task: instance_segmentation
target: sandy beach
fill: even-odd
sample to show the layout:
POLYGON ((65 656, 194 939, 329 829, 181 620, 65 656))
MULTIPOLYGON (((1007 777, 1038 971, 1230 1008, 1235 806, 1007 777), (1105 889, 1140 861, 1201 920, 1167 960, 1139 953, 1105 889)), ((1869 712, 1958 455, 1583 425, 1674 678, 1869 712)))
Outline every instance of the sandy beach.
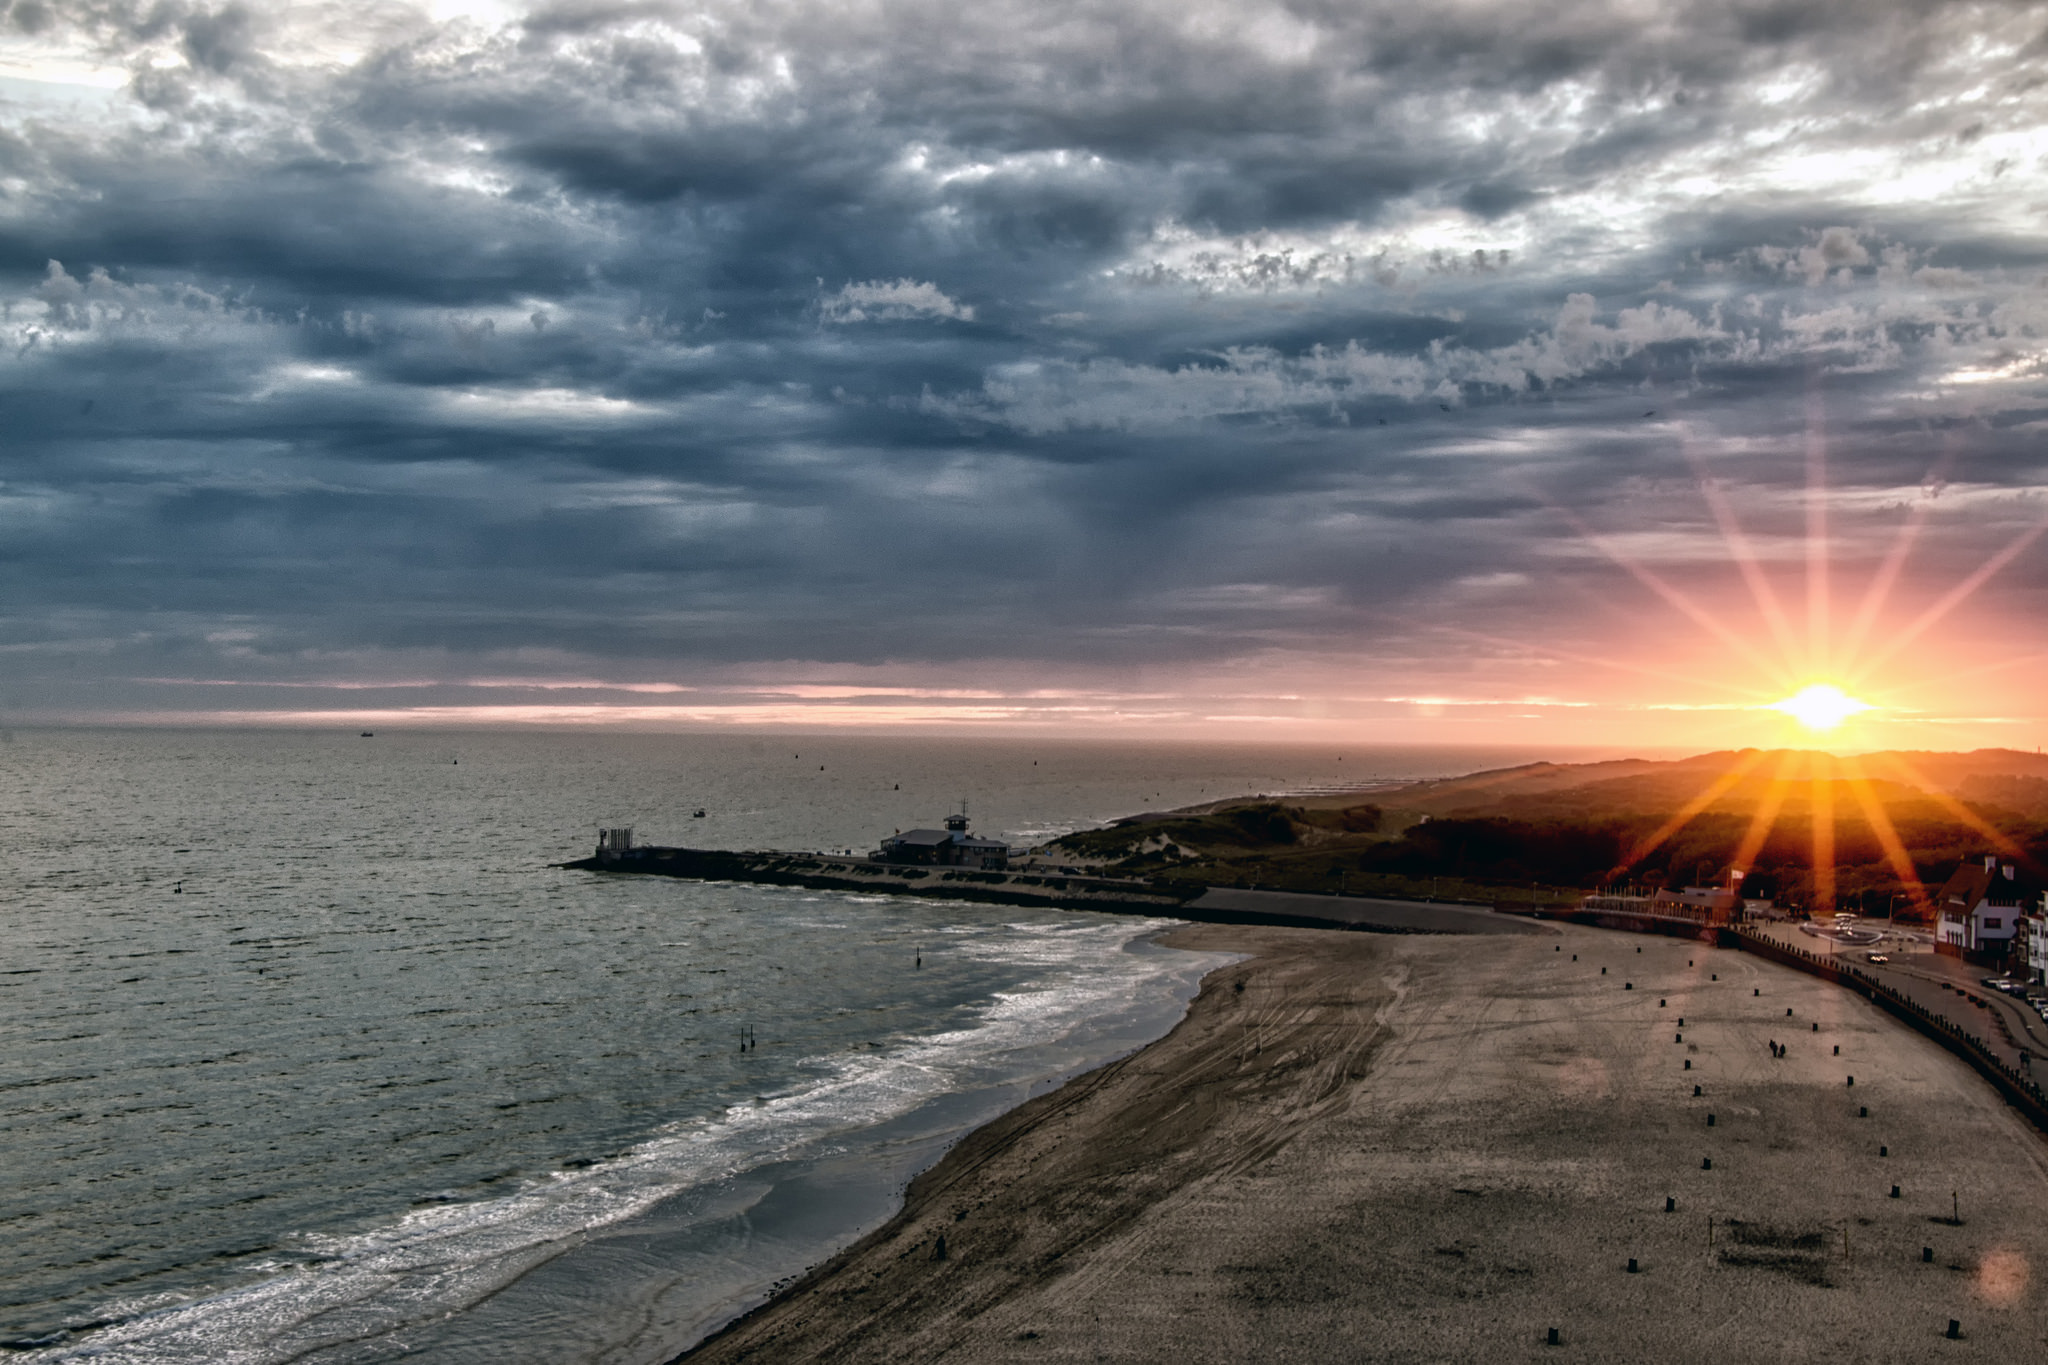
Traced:
POLYGON ((1572 1358, 1623 1361, 2032 1359, 2048 1339, 2048 1144, 1963 1065, 1862 1001, 1806 975, 1702 944, 1567 927, 1553 936, 1457 938, 1204 925, 1173 931, 1168 943, 1250 955, 1210 977, 1182 1025, 1153 1046, 1029 1103, 971 1136, 912 1186, 902 1215, 693 1352, 688 1361, 1282 1361, 1572 1358))

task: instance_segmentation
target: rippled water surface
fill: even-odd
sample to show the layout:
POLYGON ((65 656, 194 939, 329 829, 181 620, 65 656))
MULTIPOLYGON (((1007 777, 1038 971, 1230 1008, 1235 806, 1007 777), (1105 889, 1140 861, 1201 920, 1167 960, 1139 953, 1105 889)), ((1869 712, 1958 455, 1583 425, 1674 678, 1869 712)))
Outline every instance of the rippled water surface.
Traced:
POLYGON ((547 866, 588 852, 597 824, 633 824, 641 840, 717 847, 862 848, 968 800, 980 832, 1026 843, 1135 810, 1241 793, 1467 770, 1515 755, 1078 745, 1013 741, 522 734, 16 731, 0 748, 0 1334, 34 1358, 168 1360, 657 1360, 888 1211, 901 1182, 967 1127, 1061 1077, 1138 1045, 1171 1025, 1209 960, 1150 946, 1147 923, 1097 916, 595 875, 547 866))

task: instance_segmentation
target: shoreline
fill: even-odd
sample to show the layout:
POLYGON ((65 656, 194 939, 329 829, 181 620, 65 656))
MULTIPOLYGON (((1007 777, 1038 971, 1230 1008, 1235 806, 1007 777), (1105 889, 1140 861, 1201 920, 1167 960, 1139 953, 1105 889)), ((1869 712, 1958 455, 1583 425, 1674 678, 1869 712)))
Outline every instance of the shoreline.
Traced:
POLYGON ((1835 986, 1741 953, 1567 926, 1539 939, 1450 939, 1197 924, 1160 935, 1162 944, 1252 954, 1208 976, 1183 1020, 1161 1040, 992 1120, 911 1183, 897 1217, 676 1360, 1224 1360, 1433 1359, 1533 1354, 1550 1326, 1594 1359, 1732 1359, 1809 1349, 1836 1358, 1921 1359, 1953 1317, 1979 1346, 2024 1355, 2048 1324, 2028 1278, 2048 1271, 2048 1146, 1986 1084, 1916 1033, 1835 986), (1765 1041, 1790 1034, 1791 1054, 1774 1061, 1765 1041))
MULTIPOLYGON (((1087 1008, 1067 1008, 1058 1027, 981 1051, 982 1061, 960 1064, 958 1042, 946 1042, 954 1084, 929 1088, 904 1105, 828 1122, 766 1152, 733 1148, 731 1166, 678 1186, 627 1218, 580 1230, 558 1244, 551 1255, 453 1316, 403 1328, 408 1349, 429 1359, 470 1350, 479 1337, 498 1343, 517 1342, 520 1322, 551 1316, 578 1324, 551 1340, 560 1358, 651 1365, 765 1302, 808 1269, 895 1216, 907 1186, 960 1142, 1019 1105, 1143 1048, 1176 1026, 1206 975, 1225 959, 1160 948, 1152 925, 1107 923, 1120 942, 1116 955, 1133 954, 1146 965, 1124 990, 1092 993, 1087 1008)), ((1030 1017, 1045 1018, 1044 996, 1030 1017)), ((909 1046, 929 1048, 930 1037, 909 1046)))
MULTIPOLYGON (((887 1247, 929 1222, 946 1223, 939 1204, 966 1179, 984 1169, 1040 1125, 1112 1086, 1126 1069, 1150 1065, 1147 1055, 1171 1045, 1192 1023, 1199 1030, 1198 1012, 1215 1011, 1221 995, 1219 976, 1255 970, 1261 962, 1260 944, 1245 942, 1213 943, 1198 941, 1206 925, 1186 925, 1151 936, 1162 947, 1245 954, 1240 960, 1210 970, 1181 1018, 1165 1035, 1124 1056, 1082 1073, 1018 1105, 968 1133, 905 1186, 901 1209, 880 1227, 798 1277, 766 1301, 670 1359, 669 1365, 718 1359, 721 1345, 744 1336, 805 1295, 823 1290, 878 1249, 887 1247)), ((1276 926, 1297 933, 1328 933, 1324 930, 1276 926)), ((938 1232, 922 1243, 936 1251, 938 1232)), ((744 1346, 736 1359, 753 1358, 744 1346)))

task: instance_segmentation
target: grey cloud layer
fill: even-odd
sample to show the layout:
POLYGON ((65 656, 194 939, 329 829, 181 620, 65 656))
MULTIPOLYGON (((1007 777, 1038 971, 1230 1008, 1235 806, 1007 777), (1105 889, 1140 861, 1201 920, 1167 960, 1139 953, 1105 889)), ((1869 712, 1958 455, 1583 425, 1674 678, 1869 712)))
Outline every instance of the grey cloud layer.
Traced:
POLYGON ((431 20, 405 6, 12 1, 0 13, 12 68, 122 70, 126 87, 98 105, 59 104, 19 82, 0 116, 0 572, 6 701, 42 704, 91 676, 110 706, 155 695, 118 678, 179 674, 283 679, 541 657, 564 669, 662 677, 780 662, 966 669, 997 659, 1081 672, 1360 650, 1449 610, 1476 633, 1540 636, 1558 602, 1619 592, 1599 557, 1556 553, 1569 522, 1711 527, 1694 479, 1709 467, 1765 538, 1787 517, 1809 425, 1824 413, 1857 561, 1920 489, 1977 489, 1966 509, 1929 517, 1922 555, 1936 579, 2035 515, 2044 327, 2043 17, 2036 6, 1983 4, 1359 5, 552 4, 511 23, 431 20))

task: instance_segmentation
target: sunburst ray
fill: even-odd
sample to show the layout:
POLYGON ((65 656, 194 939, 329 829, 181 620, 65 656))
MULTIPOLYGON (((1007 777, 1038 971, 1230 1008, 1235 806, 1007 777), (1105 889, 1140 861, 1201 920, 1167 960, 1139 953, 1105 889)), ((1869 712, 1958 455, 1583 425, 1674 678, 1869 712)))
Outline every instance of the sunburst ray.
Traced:
POLYGON ((1945 617, 2048 530, 2047 515, 2017 536, 1976 570, 1952 588, 1905 628, 1890 636, 1879 651, 1860 663, 1854 679, 1860 683, 1945 617))
POLYGON ((1767 676, 1784 676, 1780 667, 1761 653, 1748 641, 1650 570, 1617 551, 1582 521, 1561 507, 1560 512, 1589 544, 1669 604, 1749 661, 1767 676))
MULTIPOLYGON (((1548 647, 1545 652, 1559 659, 1724 693, 1793 714, 1819 735, 1859 711, 1898 712, 1894 699, 1912 695, 1895 686, 1870 691, 1869 704, 1842 689, 1866 691, 1879 671, 1944 621, 2048 532, 2048 515, 2018 531, 1899 629, 1885 630, 1907 567, 1920 547, 1937 511, 1932 498, 1916 499, 1858 595, 1854 612, 1838 615, 1833 590, 1839 572, 1832 523, 1840 510, 1829 488, 1830 450, 1823 399, 1817 389, 1808 394, 1804 457, 1804 621, 1794 622, 1792 596, 1741 522, 1727 487, 1709 474, 1688 436, 1681 432, 1681 449, 1754 611, 1754 623, 1739 631, 1690 570, 1662 572, 1570 511, 1538 495, 1590 547, 1724 650, 1724 657, 1744 661, 1780 689, 1762 696, 1710 671, 1688 672, 1548 647)), ((1747 871, 1766 848, 1793 794, 1805 788, 1811 913, 1826 914, 1841 898, 1841 820, 1859 812, 1888 869, 1918 912, 1928 909, 1928 893, 1901 830, 1872 780, 1870 766, 1812 750, 1779 753, 1734 852, 1733 866, 1747 871)), ((1740 760, 1714 778, 1650 833, 1636 841, 1608 876, 1610 883, 1635 868, 1751 775, 1766 754, 1745 749, 1740 760)), ((1950 794, 1929 783, 1904 759, 1891 754, 1882 760, 1961 825, 2008 857, 2027 860, 2015 841, 1950 794)), ((2048 659, 2046 651, 1916 678, 1915 690, 2048 659)), ((1940 481, 1956 458, 1961 444, 1951 435, 1927 477, 1940 481)), ((1474 632, 1459 632, 1492 643, 1519 644, 1474 632)))
POLYGON ((1733 561, 1742 575, 1752 598, 1783 655, 1787 669, 1796 669, 1800 651, 1788 617, 1760 562, 1717 480, 1708 475, 1687 442, 1684 455, 1699 476, 1701 490, 1733 561))
MULTIPOLYGON (((1732 698, 1747 702, 1760 702, 1766 699, 1757 689, 1717 678, 1641 665, 1607 656, 1584 653, 1546 642, 1541 648, 1544 653, 1572 662, 1661 681, 1687 685, 1703 684, 1732 698)), ((1475 642, 1528 650, 1526 641, 1442 622, 1413 617, 1396 618, 1415 630, 1427 630, 1464 638, 1475 642)))
POLYGON ((1877 795, 1870 787, 1867 775, 1859 774, 1845 778, 1845 783, 1857 801, 1892 870, 1906 888, 1916 912, 1924 912, 1928 904, 1925 888, 1908 852, 1877 795))
POLYGON ((1812 897, 1809 914, 1830 914, 1835 906, 1837 886, 1834 774, 1820 772, 1823 755, 1815 754, 1810 761, 1810 821, 1812 897))
MULTIPOLYGON (((1857 657, 1870 630, 1874 626, 1919 538, 1934 505, 1933 497, 1923 497, 1914 503, 1906 521, 1870 582, 1843 644, 1843 657, 1849 659, 1857 657)), ((1959 445, 1952 433, 1926 481, 1939 483, 1953 464, 1959 445)))
POLYGON ((1759 765, 1768 754, 1759 750, 1744 754, 1738 763, 1712 782, 1649 836, 1638 841, 1625 856, 1622 862, 1609 872, 1607 880, 1611 881, 1631 869, 1687 825, 1701 812, 1731 789, 1759 765))
POLYGON ((1831 620, 1829 540, 1825 424, 1819 392, 1813 388, 1808 395, 1806 517, 1807 621, 1806 660, 1804 672, 1829 671, 1831 620))
MULTIPOLYGON (((1961 669, 1916 679, 1916 686, 1931 687, 1984 676, 2022 666, 2048 662, 2048 651, 2015 655, 1961 669)), ((1872 695, 1882 697, 1881 692, 1872 695)))
POLYGON ((1785 751, 1780 757, 1777 771, 1767 785, 1756 810, 1731 862, 1731 866, 1746 871, 1759 854, 1775 824, 1776 817, 1790 790, 1792 770, 1800 763, 1801 755, 1796 751, 1785 751))
POLYGON ((2036 864, 2029 854, 2009 837, 1925 777, 1904 757, 1893 751, 1873 756, 1903 776, 1907 783, 1919 789, 1954 818, 1988 841, 2000 852, 2032 867, 2036 864))

